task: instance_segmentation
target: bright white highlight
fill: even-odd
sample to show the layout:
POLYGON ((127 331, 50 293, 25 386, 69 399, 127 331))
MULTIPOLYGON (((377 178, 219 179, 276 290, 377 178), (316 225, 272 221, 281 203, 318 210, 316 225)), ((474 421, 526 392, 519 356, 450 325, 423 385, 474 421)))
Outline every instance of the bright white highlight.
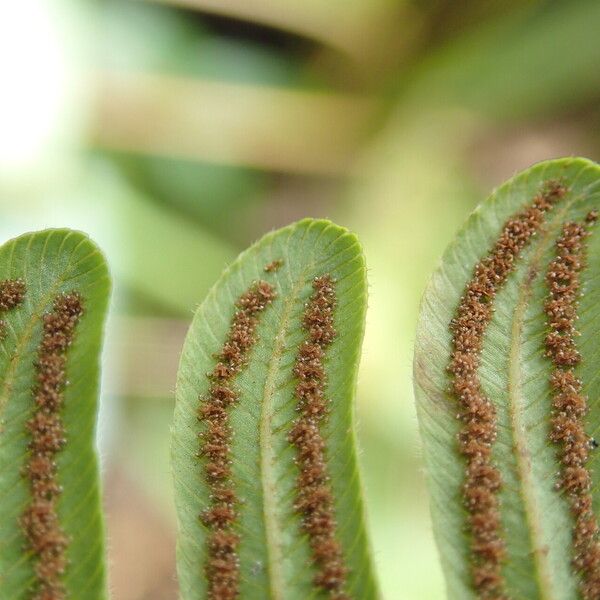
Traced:
POLYGON ((67 78, 67 63, 56 11, 56 3, 51 0, 19 0, 15 2, 0 2, 0 170, 9 172, 24 170, 39 160, 55 134, 66 98, 67 78))

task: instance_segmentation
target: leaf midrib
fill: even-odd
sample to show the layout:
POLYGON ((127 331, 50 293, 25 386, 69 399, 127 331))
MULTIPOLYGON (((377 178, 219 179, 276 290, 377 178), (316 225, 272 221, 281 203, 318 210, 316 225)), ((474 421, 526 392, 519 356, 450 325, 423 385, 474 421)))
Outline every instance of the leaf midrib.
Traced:
POLYGON ((541 598, 545 600, 560 600, 554 595, 551 569, 548 563, 548 554, 542 542, 543 520, 535 496, 535 484, 531 478, 532 474, 531 455, 528 446, 526 427, 522 421, 523 409, 521 405, 521 359, 520 350, 525 316, 533 290, 533 283, 537 277, 530 275, 538 273, 542 258, 559 226, 576 198, 567 202, 544 232, 540 232, 540 240, 530 261, 523 281, 518 287, 518 299, 513 314, 509 354, 508 385, 508 408, 515 451, 515 456, 528 529, 533 559, 536 569, 535 575, 541 598))
POLYGON ((276 486, 272 467, 275 458, 271 441, 272 435, 273 399, 276 386, 276 379, 285 344, 285 334, 288 328, 293 307, 300 291, 305 283, 306 273, 310 270, 309 266, 302 274, 285 299, 278 331, 275 337, 275 341, 264 388, 260 420, 260 433, 259 440, 261 456, 261 482, 263 494, 263 509, 267 546, 267 556, 271 595, 272 600, 282 600, 285 587, 285 582, 282 570, 283 560, 280 541, 281 537, 280 529, 278 525, 275 490, 276 486))

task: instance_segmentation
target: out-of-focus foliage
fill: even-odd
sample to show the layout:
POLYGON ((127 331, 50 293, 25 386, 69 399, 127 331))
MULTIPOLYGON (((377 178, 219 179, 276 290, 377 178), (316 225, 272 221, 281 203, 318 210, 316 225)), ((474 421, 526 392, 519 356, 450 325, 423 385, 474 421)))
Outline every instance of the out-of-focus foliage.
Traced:
POLYGON ((361 454, 366 476, 369 525, 385 599, 442 599, 443 583, 431 533, 413 405, 410 367, 418 303, 427 275, 471 207, 490 187, 538 160, 577 153, 598 160, 600 132, 600 7, 594 0, 353 0, 349 1, 241 0, 24 0, 0 8, 0 61, 4 74, 0 116, 0 230, 3 240, 22 231, 56 225, 85 229, 106 249, 116 280, 116 314, 109 332, 101 440, 108 484, 109 524, 114 540, 126 539, 140 569, 124 578, 122 560, 112 560, 116 600, 176 598, 173 584, 174 554, 160 554, 173 532, 167 445, 177 358, 193 309, 234 254, 270 229, 305 216, 328 217, 356 231, 364 244, 370 285, 370 306, 358 389, 361 454), (136 499, 137 514, 118 499, 123 490, 136 499))

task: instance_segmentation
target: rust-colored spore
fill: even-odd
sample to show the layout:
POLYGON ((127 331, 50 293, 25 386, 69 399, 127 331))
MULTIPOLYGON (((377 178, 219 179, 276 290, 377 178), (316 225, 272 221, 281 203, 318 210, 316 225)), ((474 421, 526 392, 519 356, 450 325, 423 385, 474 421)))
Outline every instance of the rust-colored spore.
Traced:
POLYGON ((498 600, 506 598, 502 566, 506 553, 500 518, 498 492, 502 485, 501 476, 491 457, 492 448, 497 436, 496 410, 492 402, 484 393, 478 373, 485 330, 492 319, 495 296, 506 281, 522 251, 543 225, 546 213, 568 192, 561 182, 552 180, 545 183, 535 197, 532 204, 506 222, 500 236, 487 256, 478 263, 460 301, 455 318, 451 321, 452 349, 448 370, 451 376, 450 391, 458 403, 458 418, 462 424, 458 437, 459 450, 466 460, 465 477, 462 490, 464 503, 468 513, 468 523, 471 539, 471 568, 473 585, 479 597, 486 600, 498 600))
POLYGON ((333 317, 336 301, 334 282, 329 275, 324 275, 313 280, 314 292, 306 306, 303 319, 303 325, 309 336, 300 347, 294 369, 298 382, 296 387, 297 409, 300 413, 287 438, 295 446, 300 473, 297 483, 297 496, 295 508, 303 517, 302 525, 308 535, 314 561, 317 571, 314 582, 317 587, 328 592, 332 599, 344 600, 348 598, 345 591, 347 572, 340 543, 336 539, 336 523, 333 496, 330 484, 326 460, 326 444, 319 427, 328 413, 328 401, 325 394, 326 375, 323 363, 326 349, 333 341, 336 335, 333 317))
POLYGON ((264 267, 264 271, 268 273, 276 272, 276 271, 280 269, 283 264, 283 260, 279 259, 276 259, 271 262, 264 267))
POLYGON ((57 510, 57 503, 62 490, 57 478, 56 456, 67 442, 60 413, 64 402, 64 389, 66 385, 66 353, 73 340, 76 327, 83 313, 82 300, 77 291, 56 297, 53 310, 43 316, 43 336, 38 348, 36 368, 36 384, 33 391, 35 406, 34 413, 26 425, 30 438, 29 447, 30 454, 23 472, 30 484, 31 500, 21 517, 21 522, 28 544, 34 555, 36 581, 32 600, 66 600, 66 593, 62 581, 67 565, 66 551, 69 541, 61 527, 57 510))
MULTIPOLYGON (((8 279, 0 281, 0 315, 15 308, 22 303, 26 292, 26 286, 22 279, 8 279)), ((0 321, 0 339, 4 338, 6 324, 1 318, 0 321)))
POLYGON ((216 357, 218 362, 208 377, 211 383, 209 393, 202 397, 197 416, 205 425, 205 430, 201 435, 199 455, 204 459, 204 476, 210 488, 210 506, 199 516, 208 529, 205 571, 208 584, 208 600, 233 600, 239 596, 239 560, 237 550, 240 539, 235 530, 237 515, 236 505, 238 501, 231 479, 230 458, 231 429, 229 425, 228 409, 238 400, 238 392, 233 388, 232 379, 245 366, 249 351, 255 342, 258 317, 276 297, 275 289, 263 280, 255 283, 236 301, 236 310, 224 346, 216 357))
POLYGON ((592 508, 591 475, 586 465, 590 450, 596 446, 595 440, 586 434, 583 420, 588 410, 587 398, 582 392, 582 382, 575 374, 575 367, 582 361, 574 339, 578 334, 575 324, 581 287, 580 273, 585 266, 585 240, 590 233, 588 228, 598 219, 598 211, 589 212, 583 224, 572 222, 566 223, 556 244, 556 256, 549 266, 546 277, 549 293, 544 306, 549 328, 546 338, 546 356, 551 359, 554 367, 550 380, 553 398, 550 439, 560 447, 558 451, 561 467, 557 488, 563 490, 569 501, 574 521, 573 534, 573 565, 581 574, 581 593, 584 600, 597 600, 600 596, 600 544, 598 538, 599 527, 592 508))

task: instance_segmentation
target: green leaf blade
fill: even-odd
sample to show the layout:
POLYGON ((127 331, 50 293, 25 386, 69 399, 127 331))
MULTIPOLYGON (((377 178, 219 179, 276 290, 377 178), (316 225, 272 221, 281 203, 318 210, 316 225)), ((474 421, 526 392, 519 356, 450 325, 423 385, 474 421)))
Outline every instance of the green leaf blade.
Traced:
POLYGON ((68 564, 63 580, 67 596, 74 598, 105 599, 106 595, 104 552, 104 530, 101 512, 95 437, 97 402, 99 387, 99 359, 104 321, 110 288, 110 281, 105 260, 96 246, 82 233, 66 230, 49 230, 25 235, 8 242, 0 248, 0 279, 22 278, 27 287, 23 304, 2 316, 7 325, 5 338, 1 342, 0 367, 0 598, 26 600, 33 597, 35 587, 34 560, 19 520, 31 499, 30 482, 21 474, 30 453, 27 447, 31 438, 25 425, 34 413, 33 391, 36 376, 35 365, 42 336, 42 316, 51 311, 56 296, 76 291, 83 297, 84 311, 75 331, 73 342, 66 355, 66 375, 69 384, 64 390, 64 405, 60 413, 66 434, 66 445, 57 453, 57 481, 64 488, 56 504, 60 525, 70 540, 66 551, 68 564))
MULTIPOLYGON (((457 434, 460 428, 457 400, 447 391, 451 379, 445 371, 451 353, 451 334, 449 326, 474 267, 492 247, 507 219, 529 205, 543 182, 558 178, 570 189, 566 197, 548 214, 545 225, 524 251, 494 301, 495 313, 486 331, 478 374, 486 394, 497 410, 498 436, 493 446, 493 462, 500 470, 504 486, 499 493, 502 528, 507 554, 502 571, 510 598, 577 599, 578 577, 571 566, 573 521, 565 495, 555 489, 560 468, 556 445, 549 442, 552 401, 550 383, 551 363, 545 355, 544 339, 547 332, 543 305, 547 296, 546 271, 556 252, 555 243, 566 221, 583 221, 587 212, 600 205, 600 168, 584 159, 565 159, 541 163, 510 180, 478 207, 447 250, 424 295, 418 327, 414 368, 418 414, 428 475, 434 530, 444 569, 450 598, 476 598, 470 575, 471 564, 467 515, 461 496, 466 464, 458 452, 457 434)), ((590 373, 597 364, 595 322, 598 296, 597 273, 598 232, 594 232, 588 240, 588 263, 583 275, 585 294, 579 313, 577 345, 582 347, 583 360, 577 372, 588 392, 594 380, 590 373)), ((600 413, 590 394, 590 412, 585 419, 586 430, 591 435, 600 426, 600 413)), ((587 466, 592 469, 599 458, 594 453, 587 466)), ((597 516, 599 496, 594 490, 594 503, 597 516)))
POLYGON ((315 277, 327 273, 336 279, 338 303, 334 319, 339 334, 326 357, 327 395, 331 399, 330 414, 322 430, 327 446, 327 461, 335 505, 337 533, 348 569, 348 592, 353 598, 378 598, 368 555, 355 453, 354 412, 354 393, 366 306, 366 289, 364 259, 355 236, 327 221, 304 220, 268 235, 251 247, 225 272, 196 313, 183 350, 177 385, 177 398, 173 428, 172 457, 179 525, 178 568, 181 596, 186 599, 207 597, 204 571, 206 531, 198 517, 208 504, 208 491, 202 475, 202 459, 196 458, 202 426, 196 419, 200 396, 206 393, 209 383, 205 375, 213 368, 231 322, 235 300, 257 280, 265 280, 276 288, 277 297, 260 318, 256 343, 251 350, 247 366, 234 378, 241 400, 230 412, 233 483, 240 501, 238 522, 240 570, 240 597, 251 599, 292 599, 328 597, 311 583, 315 573, 311 566, 310 549, 294 507, 298 468, 294 462, 295 452, 287 437, 297 413, 294 392, 297 381, 292 372, 298 349, 307 335, 302 328, 302 316, 315 277), (266 273, 263 268, 276 259, 283 263, 275 273, 266 273))

